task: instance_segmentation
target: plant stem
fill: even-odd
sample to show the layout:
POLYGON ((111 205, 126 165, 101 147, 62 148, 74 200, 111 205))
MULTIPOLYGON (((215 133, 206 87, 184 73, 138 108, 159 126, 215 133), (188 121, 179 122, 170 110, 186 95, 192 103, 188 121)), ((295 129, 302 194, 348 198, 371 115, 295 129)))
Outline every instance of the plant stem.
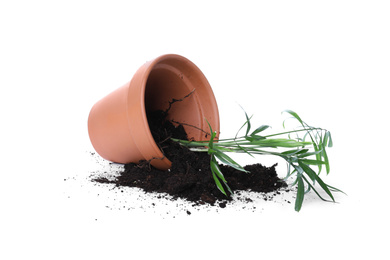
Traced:
POLYGON ((317 182, 333 201, 335 200, 331 191, 341 191, 329 185, 328 185, 318 176, 321 170, 322 165, 325 165, 328 174, 329 172, 329 162, 325 147, 332 147, 332 142, 330 133, 325 129, 317 127, 311 127, 307 124, 293 111, 285 110, 302 124, 303 129, 299 129, 262 136, 258 134, 270 126, 263 125, 259 127, 250 134, 250 118, 245 112, 247 120, 239 131, 246 125, 247 128, 245 136, 216 140, 215 138, 216 134, 211 128, 209 123, 211 137, 209 141, 191 141, 172 139, 194 151, 201 152, 208 152, 211 156, 211 164, 212 174, 217 186, 222 193, 226 195, 225 188, 231 191, 217 163, 217 159, 221 162, 240 171, 247 172, 242 166, 229 157, 226 153, 245 153, 253 157, 253 155, 273 155, 285 159, 288 164, 288 171, 286 178, 296 174, 296 181, 291 185, 298 185, 295 207, 296 211, 300 211, 305 193, 313 189, 316 194, 324 201, 314 187, 317 182), (291 139, 289 134, 305 132, 305 136, 300 138, 291 139), (318 167, 318 172, 315 172, 309 165, 313 165, 318 167), (288 135, 288 138, 272 138, 280 135, 288 135), (304 141, 306 135, 310 136, 311 142, 304 141), (282 152, 274 151, 279 148, 287 149, 282 152), (263 150, 270 147, 273 151, 263 150), (305 192, 305 182, 307 189, 305 192))

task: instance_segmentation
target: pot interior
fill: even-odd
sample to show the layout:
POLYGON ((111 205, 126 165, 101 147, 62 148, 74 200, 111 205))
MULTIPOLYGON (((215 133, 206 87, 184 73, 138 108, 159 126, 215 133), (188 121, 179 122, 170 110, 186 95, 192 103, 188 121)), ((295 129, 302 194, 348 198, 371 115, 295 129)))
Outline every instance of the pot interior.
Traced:
MULTIPOLYGON (((201 72, 193 68, 190 63, 166 62, 162 62, 155 65, 151 71, 146 84, 145 95, 145 104, 146 112, 159 110, 166 111, 169 109, 166 119, 176 122, 182 123, 187 133, 189 139, 203 140, 205 133, 199 129, 210 132, 205 119, 205 110, 210 109, 204 106, 200 100, 205 93, 205 89, 209 88, 208 83, 201 72)), ((209 102, 208 106, 212 105, 209 102)))

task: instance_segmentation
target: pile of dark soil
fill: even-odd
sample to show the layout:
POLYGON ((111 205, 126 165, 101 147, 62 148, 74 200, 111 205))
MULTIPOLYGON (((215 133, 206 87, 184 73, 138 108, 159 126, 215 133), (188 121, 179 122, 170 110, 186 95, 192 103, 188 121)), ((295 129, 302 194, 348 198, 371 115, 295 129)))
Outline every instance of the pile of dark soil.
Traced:
MULTIPOLYGON (((165 156, 172 162, 172 166, 170 170, 166 171, 159 170, 150 165, 148 161, 141 161, 137 164, 132 163, 124 165, 124 171, 112 181, 102 177, 94 180, 101 183, 113 183, 119 186, 137 187, 142 189, 146 192, 156 192, 169 194, 175 198, 182 198, 200 204, 209 204, 214 205, 216 201, 219 201, 218 205, 225 205, 222 203, 232 199, 230 195, 227 197, 218 190, 212 176, 210 168, 210 156, 206 153, 189 151, 189 149, 174 142, 170 139, 170 137, 187 140, 187 135, 182 125, 176 126, 169 121, 165 119, 166 113, 162 111, 158 111, 148 114, 148 118, 150 129, 155 140, 162 150, 165 156)), ((247 190, 259 192, 271 192, 287 186, 285 182, 278 178, 275 169, 275 165, 271 167, 265 167, 259 164, 255 164, 244 167, 249 173, 245 173, 224 165, 220 165, 222 171, 232 191, 247 190)))

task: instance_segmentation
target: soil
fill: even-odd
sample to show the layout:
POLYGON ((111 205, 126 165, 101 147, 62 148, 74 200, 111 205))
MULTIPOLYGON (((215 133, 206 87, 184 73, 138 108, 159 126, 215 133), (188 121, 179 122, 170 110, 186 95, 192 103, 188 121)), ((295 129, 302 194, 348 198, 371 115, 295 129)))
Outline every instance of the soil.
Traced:
MULTIPOLYGON (((166 193, 176 198, 182 198, 197 204, 204 204, 217 205, 221 207, 225 207, 227 201, 232 200, 231 194, 227 197, 218 190, 212 176, 210 169, 210 156, 204 152, 194 152, 170 139, 171 137, 181 139, 188 140, 186 133, 182 125, 176 125, 166 119, 166 111, 156 111, 148 114, 148 118, 150 129, 155 140, 162 150, 165 156, 171 160, 172 166, 170 170, 166 171, 159 170, 150 165, 149 161, 141 161, 137 164, 131 163, 124 165, 124 171, 119 174, 114 180, 110 180, 104 177, 98 177, 94 181, 101 183, 113 183, 117 186, 137 187, 142 189, 146 192, 151 192, 166 193)), ((285 182, 279 179, 275 170, 275 164, 271 167, 265 167, 260 164, 254 164, 243 167, 250 173, 245 173, 224 165, 219 165, 233 193, 242 190, 247 190, 266 193, 276 191, 281 188, 288 186, 285 182)))

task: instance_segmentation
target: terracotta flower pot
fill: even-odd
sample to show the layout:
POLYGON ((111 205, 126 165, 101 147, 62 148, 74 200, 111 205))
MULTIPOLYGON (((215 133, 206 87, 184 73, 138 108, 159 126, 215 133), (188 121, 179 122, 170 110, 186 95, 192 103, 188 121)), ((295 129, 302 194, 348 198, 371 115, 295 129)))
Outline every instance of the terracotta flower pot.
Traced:
POLYGON ((181 99, 195 89, 193 93, 182 101, 174 103, 168 113, 168 118, 183 124, 189 138, 196 140, 207 140, 206 136, 199 128, 209 133, 209 128, 205 119, 210 123, 213 129, 219 133, 219 114, 215 98, 209 83, 199 68, 186 58, 178 55, 168 54, 159 57, 141 66, 133 76, 132 80, 97 102, 91 109, 88 120, 89 137, 94 148, 100 156, 110 161, 120 163, 137 163, 141 160, 151 160, 151 164, 156 168, 165 170, 171 168, 171 163, 168 158, 164 158, 163 154, 155 142, 150 131, 145 111, 166 110, 169 106, 169 102, 173 99, 181 99))

